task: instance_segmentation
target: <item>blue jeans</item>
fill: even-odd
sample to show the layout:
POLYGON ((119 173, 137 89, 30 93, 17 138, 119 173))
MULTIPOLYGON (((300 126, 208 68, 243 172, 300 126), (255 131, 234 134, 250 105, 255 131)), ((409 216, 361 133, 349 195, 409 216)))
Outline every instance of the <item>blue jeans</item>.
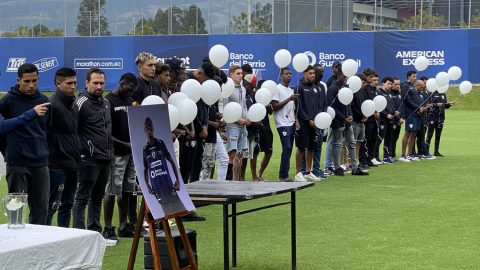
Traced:
MULTIPOLYGON (((324 168, 334 168, 334 164, 332 152, 333 146, 332 127, 329 130, 329 135, 327 141, 327 148, 325 152, 324 168)), ((340 156, 341 149, 341 147, 338 151, 338 152, 340 156)))
POLYGON ((50 182, 50 192, 48 212, 46 223, 47 225, 51 225, 53 217, 58 208, 57 222, 59 227, 64 227, 68 228, 70 224, 71 215, 71 211, 74 203, 75 195, 77 187, 77 171, 72 171, 66 170, 53 168, 49 168, 50 182))
POLYGON ((295 125, 288 127, 281 127, 277 128, 282 146, 282 150, 280 167, 279 172, 279 178, 283 179, 287 179, 288 177, 290 166, 290 161, 293 145, 295 134, 295 125))
MULTIPOLYGON (((323 135, 321 130, 319 130, 317 136, 318 141, 317 144, 317 148, 314 149, 313 158, 313 165, 312 170, 313 174, 317 175, 322 172, 321 171, 320 166, 320 161, 322 149, 323 139, 323 135)), ((305 154, 304 152, 302 159, 301 170, 304 175, 306 174, 306 163, 305 154)))

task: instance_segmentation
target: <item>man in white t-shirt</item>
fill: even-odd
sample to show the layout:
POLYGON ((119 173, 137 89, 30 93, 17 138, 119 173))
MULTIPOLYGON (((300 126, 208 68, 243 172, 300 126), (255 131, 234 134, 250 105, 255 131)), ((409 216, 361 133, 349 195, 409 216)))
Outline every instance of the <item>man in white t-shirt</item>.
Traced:
POLYGON ((277 130, 279 134, 282 146, 281 161, 278 182, 292 182, 288 175, 290 167, 290 160, 294 142, 295 132, 299 127, 297 128, 294 110, 294 101, 298 98, 299 94, 294 94, 293 90, 289 86, 292 75, 290 68, 282 68, 280 74, 282 82, 277 87, 277 93, 272 99, 272 105, 274 112, 274 117, 277 130))

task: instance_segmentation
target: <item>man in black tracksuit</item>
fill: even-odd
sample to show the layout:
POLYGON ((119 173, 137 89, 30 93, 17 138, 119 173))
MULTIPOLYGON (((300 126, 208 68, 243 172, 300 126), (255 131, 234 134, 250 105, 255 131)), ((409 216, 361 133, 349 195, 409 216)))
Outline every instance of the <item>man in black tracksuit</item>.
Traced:
MULTIPOLYGON (((6 137, 6 144, 5 161, 7 164, 7 172, 6 179, 9 193, 27 193, 30 212, 29 219, 29 224, 45 225, 48 210, 49 188, 49 174, 48 170, 49 158, 49 152, 47 142, 47 133, 50 127, 51 116, 49 110, 43 117, 37 117, 27 124, 10 133, 6 137)), ((41 104, 48 103, 48 98, 39 91, 37 87, 39 78, 38 75, 38 68, 32 64, 23 64, 18 69, 18 74, 17 83, 0 101, 0 113, 6 119, 10 119, 24 115, 24 113, 41 104)))
MULTIPOLYGON (((428 114, 426 109, 421 115, 421 127, 416 136, 417 149, 417 153, 416 154, 419 158, 428 159, 434 159, 434 157, 429 154, 427 146, 425 140, 426 131, 427 127, 427 120, 428 114)), ((432 94, 428 93, 424 88, 419 94, 422 106, 423 107, 432 106, 430 101, 430 95, 432 94)), ((421 77, 422 81, 426 84, 426 80, 423 80, 421 77)))
POLYGON ((77 130, 78 128, 78 107, 75 103, 75 91, 77 84, 76 72, 70 68, 64 67, 56 71, 55 80, 56 89, 54 94, 50 97, 52 121, 50 130, 47 136, 48 144, 50 152, 49 161, 50 191, 50 195, 48 213, 46 224, 51 225, 53 217, 58 208, 57 222, 59 227, 70 227, 71 212, 74 202, 77 185, 77 171, 80 161, 80 142, 77 130))
POLYGON ((330 78, 327 81, 326 86, 327 84, 327 90, 330 87, 333 82, 337 80, 337 76, 336 75, 338 67, 341 66, 341 62, 339 61, 334 61, 334 63, 332 65, 332 74, 330 78))
POLYGON ((434 156, 443 157, 443 156, 439 151, 440 140, 444 122, 445 120, 445 109, 448 109, 455 104, 455 101, 451 102, 447 102, 447 98, 445 93, 434 92, 431 97, 431 103, 433 104, 433 108, 430 109, 428 113, 428 126, 427 139, 426 141, 428 153, 429 153, 430 145, 434 132, 435 134, 434 156))
POLYGON ((325 112, 328 106, 325 92, 318 86, 314 84, 315 78, 315 72, 313 66, 308 66, 306 70, 303 73, 303 77, 295 88, 293 93, 299 94, 299 98, 295 101, 296 115, 299 124, 296 131, 296 144, 297 148, 296 157, 296 172, 295 181, 303 182, 308 180, 315 181, 321 180, 311 172, 312 168, 313 152, 316 147, 317 147, 316 134, 317 129, 314 122, 316 115, 321 112, 325 112), (306 173, 304 176, 301 170, 302 158, 305 153, 306 167, 306 173))
MULTIPOLYGON (((400 114, 394 116, 393 122, 394 122, 391 140, 389 152, 391 157, 393 158, 393 161, 398 161, 399 158, 396 155, 396 148, 397 142, 399 138, 401 127, 404 121, 400 114)), ((400 81, 397 77, 393 77, 393 82, 394 82, 390 91, 394 105, 394 110, 400 112, 400 108, 402 101, 402 97, 399 91, 400 87, 400 81)))
POLYGON ((364 115, 361 109, 362 104, 366 100, 368 95, 366 87, 367 83, 367 77, 361 73, 356 75, 362 80, 362 86, 360 90, 354 93, 354 97, 351 106, 353 118, 352 129, 353 127, 354 139, 356 144, 355 147, 356 156, 359 164, 359 168, 363 169, 367 169, 370 167, 366 163, 365 157, 360 161, 359 153, 361 145, 365 139, 365 127, 364 123, 369 119, 364 115))
MULTIPOLYGON (((365 140, 361 145, 359 154, 360 158, 360 162, 367 165, 371 167, 376 167, 378 166, 371 161, 374 159, 374 149, 376 141, 377 133, 378 126, 376 121, 379 117, 378 111, 373 114, 375 115, 370 116, 365 123, 365 140)), ((368 100, 373 100, 376 95, 376 89, 375 78, 378 84, 378 76, 376 77, 375 69, 367 68, 362 72, 367 78, 368 85, 365 88, 368 100)))
POLYGON ((399 112, 395 110, 395 105, 391 94, 389 93, 391 85, 393 84, 393 79, 387 75, 382 81, 382 88, 377 90, 377 95, 385 97, 387 104, 386 108, 380 113, 379 125, 379 129, 377 139, 375 146, 375 157, 378 162, 382 162, 389 164, 395 163, 390 159, 390 155, 389 151, 391 142, 392 133, 394 124, 394 117, 399 115, 399 112), (384 153, 382 161, 379 157, 379 151, 380 145, 384 141, 383 151, 384 153))
POLYGON ((79 95, 76 101, 79 111, 78 131, 81 145, 80 149, 81 163, 79 170, 78 187, 73 208, 73 228, 85 229, 85 209, 88 203, 88 210, 87 229, 95 231, 102 232, 102 227, 100 221, 102 203, 105 193, 106 184, 110 176, 110 169, 111 163, 114 157, 112 133, 112 127, 110 107, 110 103, 102 97, 105 83, 105 74, 100 68, 91 68, 87 73, 86 83, 87 89, 79 91, 79 95))

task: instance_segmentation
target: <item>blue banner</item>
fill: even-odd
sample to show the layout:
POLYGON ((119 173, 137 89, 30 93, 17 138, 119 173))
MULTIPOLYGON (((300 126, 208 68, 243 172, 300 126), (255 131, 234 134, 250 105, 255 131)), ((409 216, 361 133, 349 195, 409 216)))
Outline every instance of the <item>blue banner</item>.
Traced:
POLYGON ((278 76, 280 71, 274 60, 275 53, 279 50, 288 48, 288 35, 284 34, 242 34, 240 35, 213 35, 209 36, 208 43, 210 48, 218 44, 224 45, 229 50, 229 61, 221 68, 226 71, 231 65, 237 65, 250 64, 258 80, 272 80, 277 81, 278 76))
MULTIPOLYGON (((175 57, 181 59, 184 63, 187 69, 195 69, 201 66, 203 62, 203 58, 208 55, 208 40, 209 36, 205 35, 174 35, 170 36, 143 36, 135 37, 134 42, 132 58, 135 59, 137 55, 143 52, 148 52, 153 54, 157 59, 155 60, 164 62, 166 59, 175 57)), ((138 75, 138 69, 133 62, 133 67, 134 73, 138 75)))
MULTIPOLYGON (((418 56, 426 56, 429 60, 429 67, 424 71, 418 72, 417 77, 426 76, 429 78, 434 77, 441 71, 447 72, 451 66, 459 66, 462 70, 462 76, 459 80, 449 82, 457 84, 468 78, 468 30, 425 30, 423 31, 411 31, 379 32, 375 33, 375 68, 381 79, 386 76, 399 77, 401 81, 406 80, 406 75, 409 70, 415 70, 414 61, 418 56)), ((474 76, 469 79, 475 80, 474 76)), ((476 81, 480 80, 477 77, 476 81)))
MULTIPOLYGON (((464 63, 468 61, 468 79, 473 83, 480 83, 480 64, 477 62, 480 57, 480 29, 473 29, 468 31, 468 59, 464 59, 464 63)), ((462 79, 467 74, 466 70, 463 70, 463 74, 462 79)))
POLYGON ((83 89, 86 87, 85 83, 87 70, 93 67, 101 68, 105 72, 106 78, 105 90, 112 90, 117 86, 121 75, 127 72, 133 72, 134 62, 135 58, 132 54, 134 37, 130 36, 123 37, 75 37, 65 38, 65 66, 74 68, 77 73, 77 78, 78 82, 77 89, 83 89))
POLYGON ((64 38, 0 38, 0 45, 1 51, 0 58, 0 62, 4 66, 1 70, 0 83, 0 91, 7 91, 16 84, 18 67, 25 63, 33 63, 39 68, 39 81, 38 88, 41 90, 50 90, 55 89, 53 81, 56 70, 64 65, 64 38))

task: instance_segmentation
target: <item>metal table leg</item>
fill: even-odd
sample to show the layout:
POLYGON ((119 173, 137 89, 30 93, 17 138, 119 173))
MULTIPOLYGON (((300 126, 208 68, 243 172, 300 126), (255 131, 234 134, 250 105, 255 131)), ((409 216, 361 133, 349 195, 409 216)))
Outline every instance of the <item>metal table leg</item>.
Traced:
POLYGON ((292 259, 292 270, 296 270, 296 209, 295 196, 295 192, 291 192, 291 231, 292 259))
POLYGON ((228 226, 229 228, 228 221, 228 204, 224 204, 226 205, 223 205, 223 227, 224 247, 224 270, 228 270, 229 268, 229 237, 228 226))
POLYGON ((235 267, 237 266, 237 240, 236 215, 236 203, 233 203, 232 206, 232 266, 235 267))

